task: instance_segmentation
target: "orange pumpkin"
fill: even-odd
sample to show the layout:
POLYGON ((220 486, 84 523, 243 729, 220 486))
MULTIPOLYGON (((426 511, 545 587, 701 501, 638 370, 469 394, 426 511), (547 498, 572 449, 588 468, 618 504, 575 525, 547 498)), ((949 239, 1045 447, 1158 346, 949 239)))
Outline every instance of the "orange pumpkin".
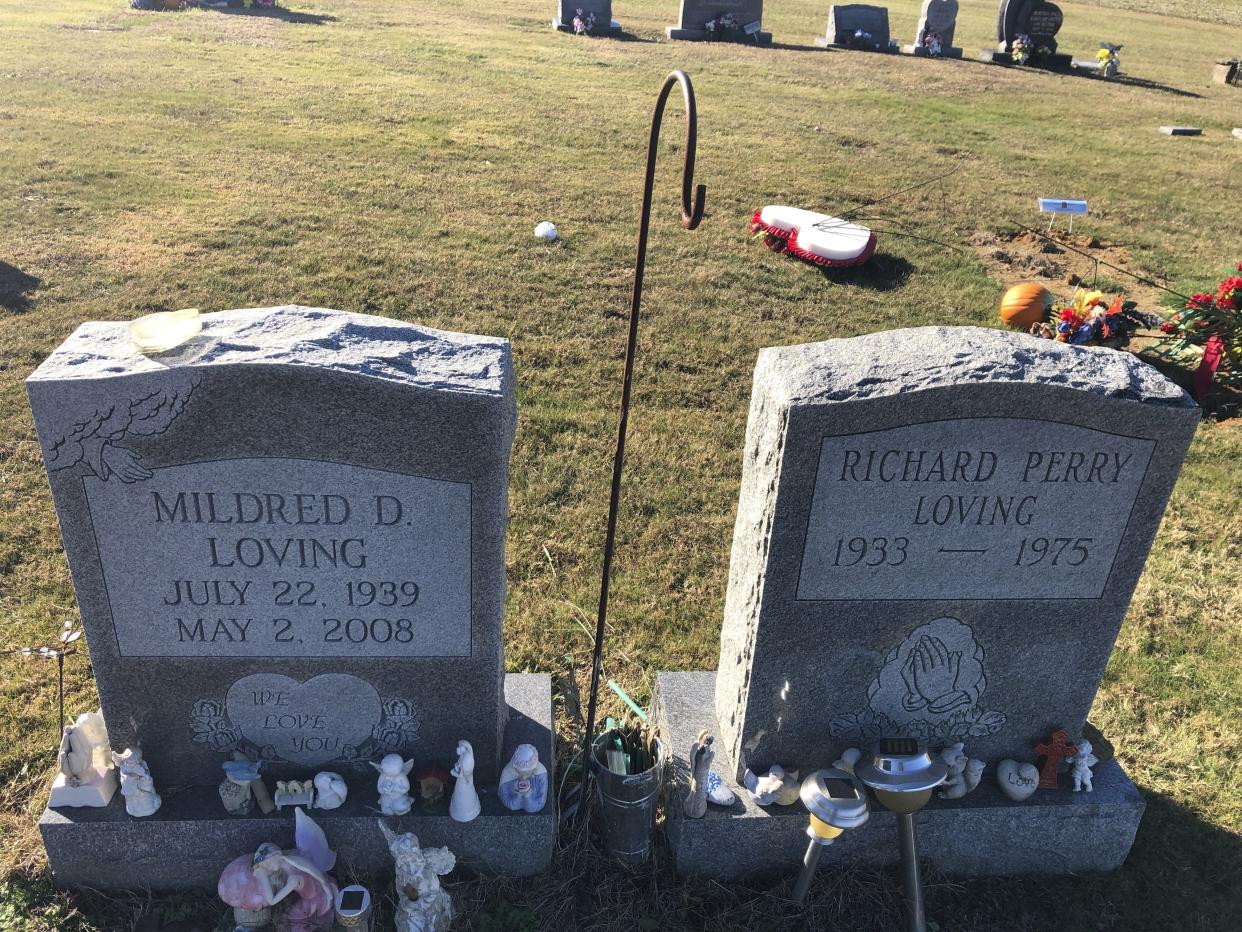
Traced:
POLYGON ((1041 285, 1027 282, 1013 286, 1005 294, 1000 302, 999 315, 1002 322, 1012 328, 1026 330, 1033 324, 1043 321, 1047 310, 1051 303, 1051 296, 1047 289, 1041 285))

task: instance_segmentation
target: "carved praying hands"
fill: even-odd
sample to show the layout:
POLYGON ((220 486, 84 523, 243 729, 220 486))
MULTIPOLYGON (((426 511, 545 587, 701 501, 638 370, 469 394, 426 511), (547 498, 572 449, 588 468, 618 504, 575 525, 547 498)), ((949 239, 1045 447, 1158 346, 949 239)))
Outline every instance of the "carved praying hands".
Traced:
POLYGON ((939 638, 924 636, 919 640, 902 670, 902 676, 907 688, 907 694, 903 698, 903 706, 908 712, 927 708, 931 713, 940 714, 971 704, 971 697, 960 685, 962 656, 961 652, 950 652, 939 638))

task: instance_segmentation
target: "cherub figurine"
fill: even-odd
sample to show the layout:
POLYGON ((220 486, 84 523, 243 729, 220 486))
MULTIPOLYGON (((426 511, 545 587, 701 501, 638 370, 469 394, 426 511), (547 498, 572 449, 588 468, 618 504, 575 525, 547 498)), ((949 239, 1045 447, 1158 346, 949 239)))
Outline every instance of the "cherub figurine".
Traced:
POLYGON ((394 919, 397 932, 448 932, 453 916, 452 898, 441 886, 439 877, 449 873, 455 865, 455 858, 448 848, 421 848, 417 836, 411 833, 397 835, 380 821, 380 827, 395 861, 395 881, 398 903, 394 919))
POLYGON ((456 779, 450 803, 450 815, 457 822, 470 822, 481 813, 481 804, 473 782, 475 763, 471 742, 464 740, 459 740, 457 747, 458 760, 451 772, 456 779))
POLYGON ((125 799, 127 814, 136 817, 145 817, 153 814, 160 808, 162 801, 155 789, 148 766, 144 760, 140 748, 129 748, 122 754, 112 753, 112 759, 119 769, 121 784, 121 792, 125 799))
POLYGON ((402 816, 408 814, 413 804, 413 800, 409 793, 410 787, 408 776, 414 765, 414 760, 404 761, 400 755, 393 753, 385 756, 379 764, 370 763, 380 774, 377 783, 382 814, 392 816, 402 816))
POLYGON ((981 760, 968 758, 964 751, 964 744, 959 742, 945 748, 941 754, 942 759, 948 769, 948 775, 938 796, 944 799, 955 799, 962 798, 978 786, 986 764, 981 760))
POLYGON ((701 730, 696 739, 692 744, 689 756, 690 780, 689 789, 683 803, 683 811, 686 817, 692 819, 700 819, 705 816, 707 809, 707 795, 709 787, 709 776, 714 754, 712 746, 714 739, 706 730, 701 730))
POLYGON ((284 916, 285 928, 290 932, 326 932, 334 923, 337 884, 329 872, 335 866, 336 854, 329 848, 323 830, 299 807, 295 812, 295 850, 283 851, 277 844, 265 842, 252 854, 245 854, 230 862, 219 878, 218 894, 226 904, 241 912, 261 913, 296 893, 297 899, 284 916))
POLYGON ((347 786, 343 778, 337 773, 325 771, 316 774, 313 780, 316 792, 315 797, 314 808, 326 810, 332 810, 338 808, 345 802, 348 793, 347 786))
POLYGON ((503 804, 512 811, 522 810, 532 813, 540 812, 546 804, 549 780, 547 769, 540 763, 536 748, 529 744, 521 744, 516 749, 509 763, 503 768, 500 778, 499 794, 503 804))
POLYGON ((1093 775, 1090 768, 1099 763, 1099 759, 1094 755, 1091 743, 1085 740, 1076 741, 1076 753, 1066 759, 1073 765, 1074 792, 1078 792, 1084 789, 1088 792, 1093 792, 1093 775))

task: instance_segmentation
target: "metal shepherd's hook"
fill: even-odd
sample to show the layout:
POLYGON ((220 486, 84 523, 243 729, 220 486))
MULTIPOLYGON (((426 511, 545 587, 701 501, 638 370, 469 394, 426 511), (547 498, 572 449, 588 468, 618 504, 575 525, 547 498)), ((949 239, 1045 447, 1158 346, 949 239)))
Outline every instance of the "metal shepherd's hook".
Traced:
POLYGON ((702 221, 706 189, 704 185, 694 186, 693 181, 696 154, 697 114, 693 88, 689 75, 678 69, 665 79, 654 110, 650 132, 634 284, 629 319, 629 325, 603 562, 584 747, 581 809, 586 810, 586 793, 602 663, 612 562, 626 440, 633 369, 635 360, 659 135, 666 103, 674 86, 680 83, 686 108, 686 138, 680 209, 683 227, 694 231, 702 221))

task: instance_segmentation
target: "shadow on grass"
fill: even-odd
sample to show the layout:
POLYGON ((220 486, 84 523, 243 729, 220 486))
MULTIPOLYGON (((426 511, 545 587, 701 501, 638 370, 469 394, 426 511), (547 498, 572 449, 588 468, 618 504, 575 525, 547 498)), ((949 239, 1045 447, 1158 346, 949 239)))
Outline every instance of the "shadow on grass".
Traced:
POLYGON ((30 303, 28 295, 39 286, 41 280, 5 262, 0 260, 0 310, 7 310, 17 314, 23 313, 29 309, 30 303))
POLYGON ((836 269, 817 267, 825 279, 834 283, 852 285, 880 292, 895 290, 905 284, 914 270, 913 265, 903 257, 883 252, 876 252, 869 261, 860 266, 836 269))
POLYGON ((1202 95, 1194 92, 1174 87, 1147 79, 1121 74, 1109 78, 1081 69, 1071 69, 1068 73, 1076 77, 1140 89, 1151 90, 1186 98, 1202 99, 1202 95))
POLYGON ((321 25, 338 21, 338 17, 330 14, 323 14, 307 13, 289 10, 277 6, 269 7, 260 7, 256 6, 249 8, 231 5, 218 7, 214 6, 203 6, 206 10, 217 13, 277 19, 294 24, 313 25, 321 25))

